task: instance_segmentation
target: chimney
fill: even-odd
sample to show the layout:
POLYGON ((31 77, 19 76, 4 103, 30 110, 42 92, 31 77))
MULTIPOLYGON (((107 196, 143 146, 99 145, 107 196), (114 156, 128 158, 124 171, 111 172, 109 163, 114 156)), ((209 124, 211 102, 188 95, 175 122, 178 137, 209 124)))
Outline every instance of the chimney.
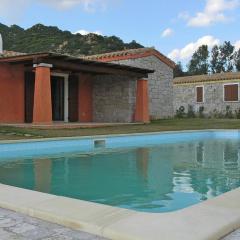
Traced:
POLYGON ((3 54, 3 42, 1 32, 0 35, 0 54, 3 54))

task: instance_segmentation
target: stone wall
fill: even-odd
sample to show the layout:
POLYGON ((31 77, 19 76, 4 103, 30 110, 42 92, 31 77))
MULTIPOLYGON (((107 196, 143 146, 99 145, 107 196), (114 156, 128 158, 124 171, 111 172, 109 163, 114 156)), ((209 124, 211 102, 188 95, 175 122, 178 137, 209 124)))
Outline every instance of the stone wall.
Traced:
POLYGON ((136 99, 136 79, 124 76, 101 75, 95 77, 93 84, 93 119, 94 122, 120 122, 124 123, 133 122, 134 118, 136 99))
MULTIPOLYGON (((187 112, 188 106, 188 105, 192 105, 194 109, 195 113, 199 111, 199 107, 203 106, 204 108, 204 114, 213 116, 216 113, 221 113, 225 114, 226 112, 226 107, 230 105, 230 109, 234 112, 240 108, 240 102, 224 102, 223 96, 224 92, 224 88, 223 87, 226 82, 214 82, 212 83, 185 84, 178 84, 174 85, 174 112, 176 113, 180 106, 184 106, 186 110, 184 111, 187 112), (197 103, 196 100, 196 86, 204 86, 204 103, 197 103)), ((238 82, 240 81, 230 81, 226 83, 233 83, 238 82)))
POLYGON ((149 103, 150 113, 151 119, 156 119, 172 117, 174 115, 173 108, 173 69, 164 63, 154 56, 150 56, 142 58, 114 61, 114 63, 117 63, 137 67, 151 69, 155 70, 155 73, 149 75, 148 79, 149 83, 149 98, 150 102, 149 103))

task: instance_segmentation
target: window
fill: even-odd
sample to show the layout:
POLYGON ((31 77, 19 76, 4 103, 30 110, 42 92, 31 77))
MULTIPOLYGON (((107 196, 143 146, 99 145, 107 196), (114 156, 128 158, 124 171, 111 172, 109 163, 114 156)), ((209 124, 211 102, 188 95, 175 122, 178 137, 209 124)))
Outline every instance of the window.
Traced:
POLYGON ((238 87, 238 83, 234 84, 228 84, 224 85, 224 101, 227 102, 238 101, 239 99, 238 87))
POLYGON ((203 86, 197 86, 196 89, 196 102, 199 103, 203 103, 204 101, 204 91, 203 86))

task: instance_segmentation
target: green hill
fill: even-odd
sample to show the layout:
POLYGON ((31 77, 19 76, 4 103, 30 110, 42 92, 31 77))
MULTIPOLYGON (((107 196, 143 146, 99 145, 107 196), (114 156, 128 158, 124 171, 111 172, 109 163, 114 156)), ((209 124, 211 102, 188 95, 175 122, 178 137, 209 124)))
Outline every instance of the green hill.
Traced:
POLYGON ((64 54, 79 55, 89 55, 108 52, 121 50, 135 48, 139 48, 144 47, 133 40, 133 41, 129 43, 125 43, 119 38, 115 36, 110 36, 110 37, 93 34, 84 35, 78 34, 73 34, 69 31, 63 31, 56 27, 50 26, 45 26, 41 24, 37 24, 26 30, 16 25, 13 25, 9 27, 5 25, 0 23, 0 33, 2 34, 4 45, 4 50, 8 50, 13 51, 29 53, 34 52, 50 51, 64 54))

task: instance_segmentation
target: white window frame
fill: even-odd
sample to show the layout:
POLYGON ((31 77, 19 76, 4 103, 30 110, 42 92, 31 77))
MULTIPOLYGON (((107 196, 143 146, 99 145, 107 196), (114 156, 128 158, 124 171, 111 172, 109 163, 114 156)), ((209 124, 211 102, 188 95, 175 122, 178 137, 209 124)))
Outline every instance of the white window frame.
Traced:
POLYGON ((197 104, 201 104, 205 103, 205 90, 204 85, 199 85, 195 86, 195 101, 197 104), (199 88, 200 86, 203 90, 203 97, 202 102, 198 102, 197 99, 197 88, 199 88))
POLYGON ((63 77, 64 79, 64 122, 69 122, 69 106, 68 108, 69 98, 68 87, 69 87, 68 83, 69 79, 69 74, 65 73, 51 72, 51 76, 63 77))
POLYGON ((235 102, 235 103, 238 102, 239 102, 239 83, 237 82, 233 83, 227 83, 223 84, 223 102, 226 103, 234 103, 235 102), (238 100, 237 101, 225 101, 225 86, 229 86, 227 85, 238 85, 238 100))

